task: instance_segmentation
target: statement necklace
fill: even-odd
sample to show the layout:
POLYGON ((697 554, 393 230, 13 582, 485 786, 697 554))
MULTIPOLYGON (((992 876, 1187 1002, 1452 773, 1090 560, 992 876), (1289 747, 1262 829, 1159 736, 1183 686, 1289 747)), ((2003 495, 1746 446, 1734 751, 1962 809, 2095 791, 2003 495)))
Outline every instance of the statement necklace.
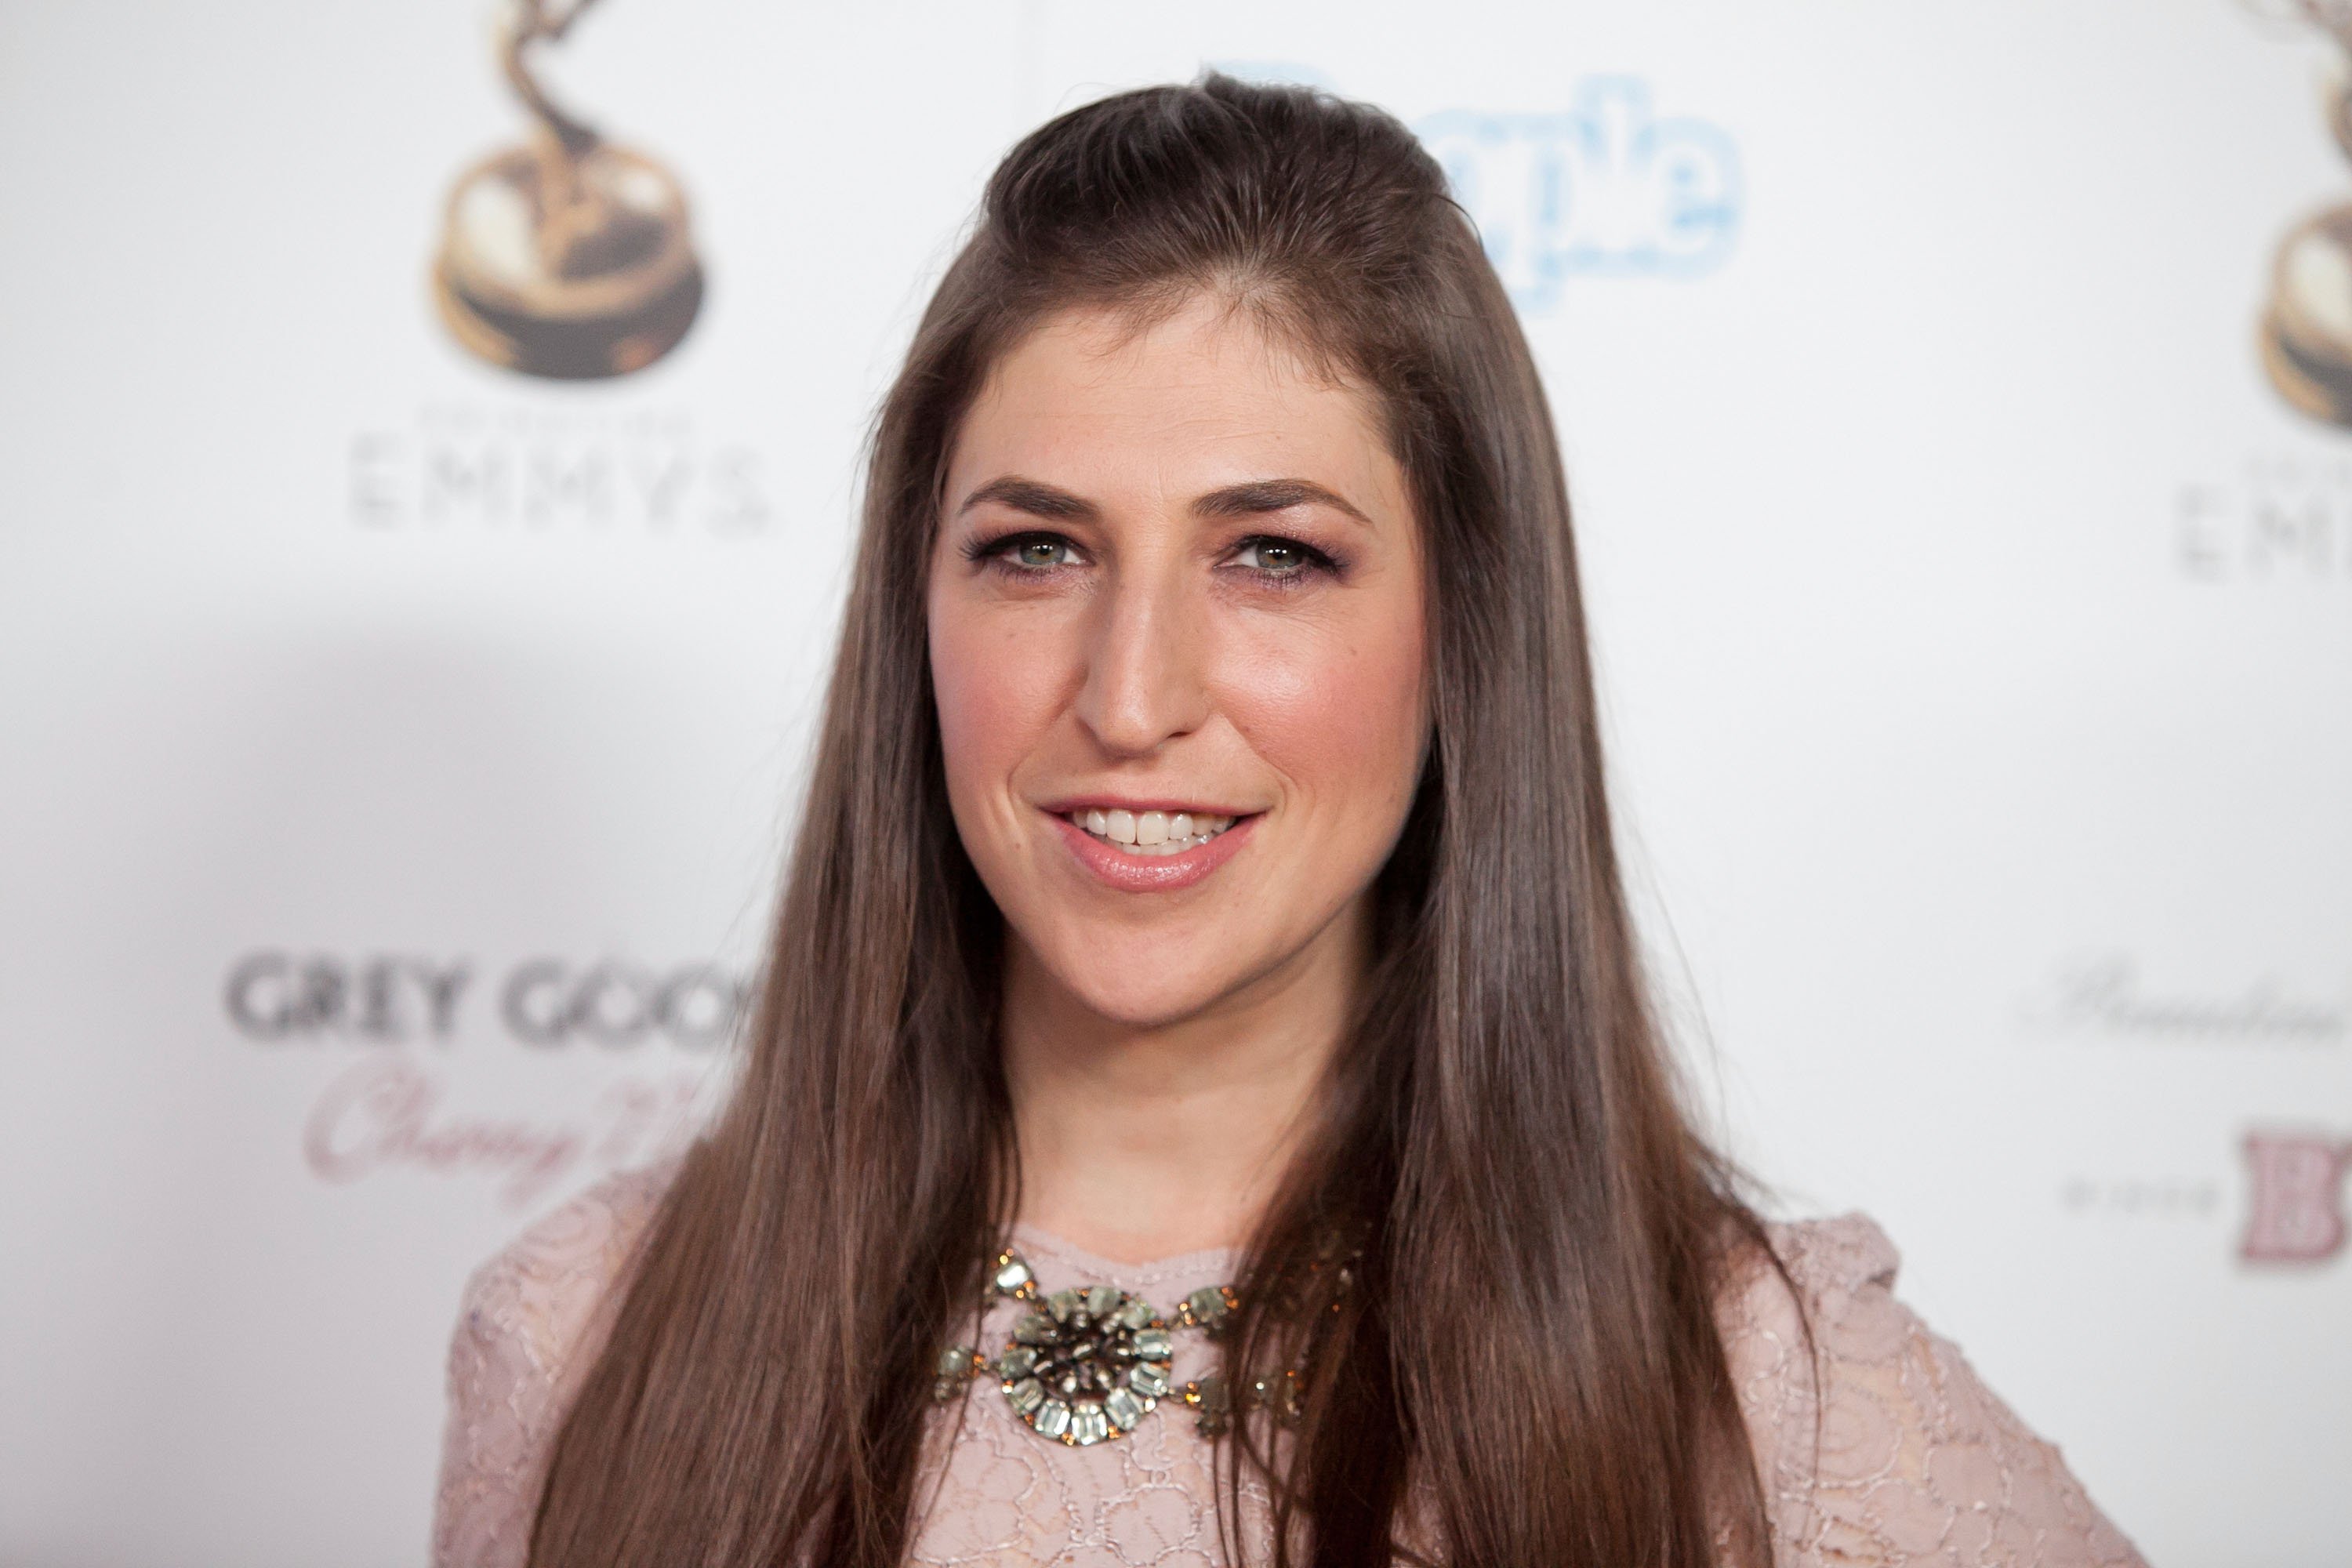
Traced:
MULTIPOLYGON (((1026 1261, 1009 1247, 997 1254, 983 1304, 1000 1295, 1027 1305, 1003 1350, 992 1362, 967 1344, 951 1347, 941 1354, 932 1394, 942 1404, 953 1401, 982 1372, 995 1378, 1015 1415, 1040 1437, 1085 1447, 1128 1435, 1163 1398, 1179 1397, 1195 1412, 1196 1427, 1205 1436, 1219 1436, 1229 1427, 1232 1404, 1223 1378, 1213 1373, 1176 1386, 1171 1372, 1176 1331, 1195 1330, 1213 1340, 1221 1334, 1240 1300, 1231 1285, 1204 1287, 1187 1295, 1170 1316, 1146 1300, 1108 1284, 1082 1285, 1043 1295, 1026 1261)), ((1244 1392, 1246 1405, 1273 1408, 1279 1419, 1295 1420, 1299 1408, 1302 1373, 1294 1368, 1278 1380, 1255 1379, 1244 1392)))

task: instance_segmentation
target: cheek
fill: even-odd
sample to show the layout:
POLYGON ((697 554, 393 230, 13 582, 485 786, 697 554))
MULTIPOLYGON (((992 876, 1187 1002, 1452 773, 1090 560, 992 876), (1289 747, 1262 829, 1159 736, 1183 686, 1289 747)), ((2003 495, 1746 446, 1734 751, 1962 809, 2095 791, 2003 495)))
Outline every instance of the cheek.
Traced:
POLYGON ((933 600, 929 618, 931 669, 945 765, 951 794, 960 805, 969 804, 974 792, 1006 779, 1052 722, 1057 678, 1045 641, 1033 634, 1024 637, 1011 617, 993 617, 955 602, 933 600))
POLYGON ((1317 636, 1289 645, 1260 647, 1234 686, 1234 710, 1259 754, 1287 777, 1318 814, 1336 817, 1369 836, 1391 832, 1411 793, 1422 753, 1423 632, 1417 605, 1350 626, 1317 628, 1317 636))

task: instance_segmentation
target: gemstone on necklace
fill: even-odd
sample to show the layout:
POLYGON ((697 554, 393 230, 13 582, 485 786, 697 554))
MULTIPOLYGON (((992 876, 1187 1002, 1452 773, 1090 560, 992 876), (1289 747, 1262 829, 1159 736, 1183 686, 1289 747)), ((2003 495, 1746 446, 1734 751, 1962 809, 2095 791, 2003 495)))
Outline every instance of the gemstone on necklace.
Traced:
POLYGON ((1219 1436, 1230 1428, 1231 1402, 1222 1377, 1213 1373, 1186 1385, 1183 1394, 1184 1402, 1196 1409, 1196 1427, 1205 1436, 1219 1436))
POLYGON ((1171 1387, 1172 1339, 1165 1319, 1148 1300, 1105 1283, 1052 1291, 1018 1318, 993 1370, 1014 1414, 1040 1436, 1076 1447, 1087 1447, 1129 1433, 1171 1387))
POLYGON ((1180 1309, 1180 1319, 1206 1329, 1213 1336, 1222 1329, 1233 1305, 1225 1288, 1211 1286, 1193 1291, 1185 1298, 1180 1309))
POLYGON ((956 1345, 943 1352, 936 1364, 933 1394, 935 1401, 944 1404, 960 1396, 974 1375, 986 1365, 983 1358, 969 1346, 956 1345))

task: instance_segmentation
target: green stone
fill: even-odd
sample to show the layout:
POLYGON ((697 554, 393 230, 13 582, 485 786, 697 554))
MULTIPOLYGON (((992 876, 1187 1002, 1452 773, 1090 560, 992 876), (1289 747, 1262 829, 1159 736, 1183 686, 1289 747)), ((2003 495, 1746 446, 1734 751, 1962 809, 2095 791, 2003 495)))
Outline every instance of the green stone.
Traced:
POLYGON ((1135 1366, 1129 1375, 1128 1385, 1139 1394, 1155 1399, 1165 1396, 1170 1391, 1171 1384, 1165 1367, 1159 1363, 1145 1362, 1135 1366))
POLYGON ((1148 1301, 1139 1297, 1130 1297, 1125 1306, 1118 1310, 1114 1320, 1119 1327, 1130 1331, 1143 1329, 1159 1318, 1160 1314, 1148 1301))
POLYGON ((1122 1431, 1131 1431, 1147 1409, 1142 1402, 1127 1389, 1111 1392, 1103 1401, 1102 1409, 1113 1426, 1122 1431))
POLYGON ((1052 1293, 1047 1299, 1047 1307, 1055 1323, 1066 1323, 1081 1307, 1082 1292, 1075 1287, 1052 1293))
POLYGON ((1056 1339, 1056 1328, 1053 1320, 1042 1313, 1031 1312, 1023 1316, 1015 1324, 1012 1332, 1013 1339, 1021 1344, 1035 1346, 1051 1344, 1056 1339))
POLYGON ((1134 1335, 1134 1354, 1146 1360, 1167 1361, 1172 1356, 1172 1340, 1169 1330, 1141 1330, 1134 1335))
POLYGON ((1098 1284, 1086 1289, 1083 1299, 1087 1311, 1095 1318, 1100 1319, 1109 1316, 1118 1305, 1123 1293, 1111 1285, 1098 1284))
POLYGON ((1007 1398, 1018 1414, 1027 1415, 1035 1411, 1045 1399, 1045 1392, 1040 1383, 1034 1377, 1021 1379, 1007 1389, 1007 1398))
POLYGON ((942 1378, 961 1378, 971 1374, 973 1352, 970 1347, 955 1346, 942 1352, 937 1365, 937 1374, 942 1378))
POLYGON ((1000 1375, 1009 1380, 1015 1380, 1026 1376, 1034 1370, 1037 1361, 1037 1352, 1034 1348, 1021 1347, 1007 1351, 1000 1359, 998 1365, 1000 1375))
POLYGON ((1187 1400, 1197 1407, 1196 1427, 1204 1435, 1216 1436, 1226 1431, 1230 1425, 1231 1404, 1223 1379, 1214 1373, 1199 1380, 1188 1392, 1187 1400))
POLYGON ((1027 1263, 1013 1258, 1003 1266, 993 1276, 992 1283, 997 1290, 1007 1295, 1015 1294, 1034 1278, 1027 1263))
POLYGON ((1109 1436, 1110 1427, 1103 1405, 1090 1401, 1080 1403, 1074 1407, 1070 1422, 1070 1436, 1078 1446, 1090 1446, 1109 1436))
POLYGON ((1057 1400, 1048 1400, 1037 1410, 1033 1418, 1034 1428, 1041 1435, 1049 1437, 1059 1438, 1069 1429, 1072 1418, 1072 1411, 1069 1405, 1057 1400))

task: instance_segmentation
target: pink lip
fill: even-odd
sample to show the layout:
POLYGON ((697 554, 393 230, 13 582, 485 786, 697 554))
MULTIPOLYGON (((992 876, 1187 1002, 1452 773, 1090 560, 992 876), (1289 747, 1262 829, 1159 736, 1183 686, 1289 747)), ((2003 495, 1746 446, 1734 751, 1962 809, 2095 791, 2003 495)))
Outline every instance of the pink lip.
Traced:
MULTIPOLYGON (((1237 852, 1258 818, 1247 816, 1202 846, 1171 856, 1144 857, 1126 855, 1069 822, 1056 814, 1051 819, 1076 859, 1108 886, 1127 892, 1167 892, 1197 885, 1237 852)), ((1170 809, 1164 805, 1133 805, 1123 801, 1117 803, 1117 809, 1170 809)), ((1113 809, 1089 802, 1083 808, 1113 809)))

